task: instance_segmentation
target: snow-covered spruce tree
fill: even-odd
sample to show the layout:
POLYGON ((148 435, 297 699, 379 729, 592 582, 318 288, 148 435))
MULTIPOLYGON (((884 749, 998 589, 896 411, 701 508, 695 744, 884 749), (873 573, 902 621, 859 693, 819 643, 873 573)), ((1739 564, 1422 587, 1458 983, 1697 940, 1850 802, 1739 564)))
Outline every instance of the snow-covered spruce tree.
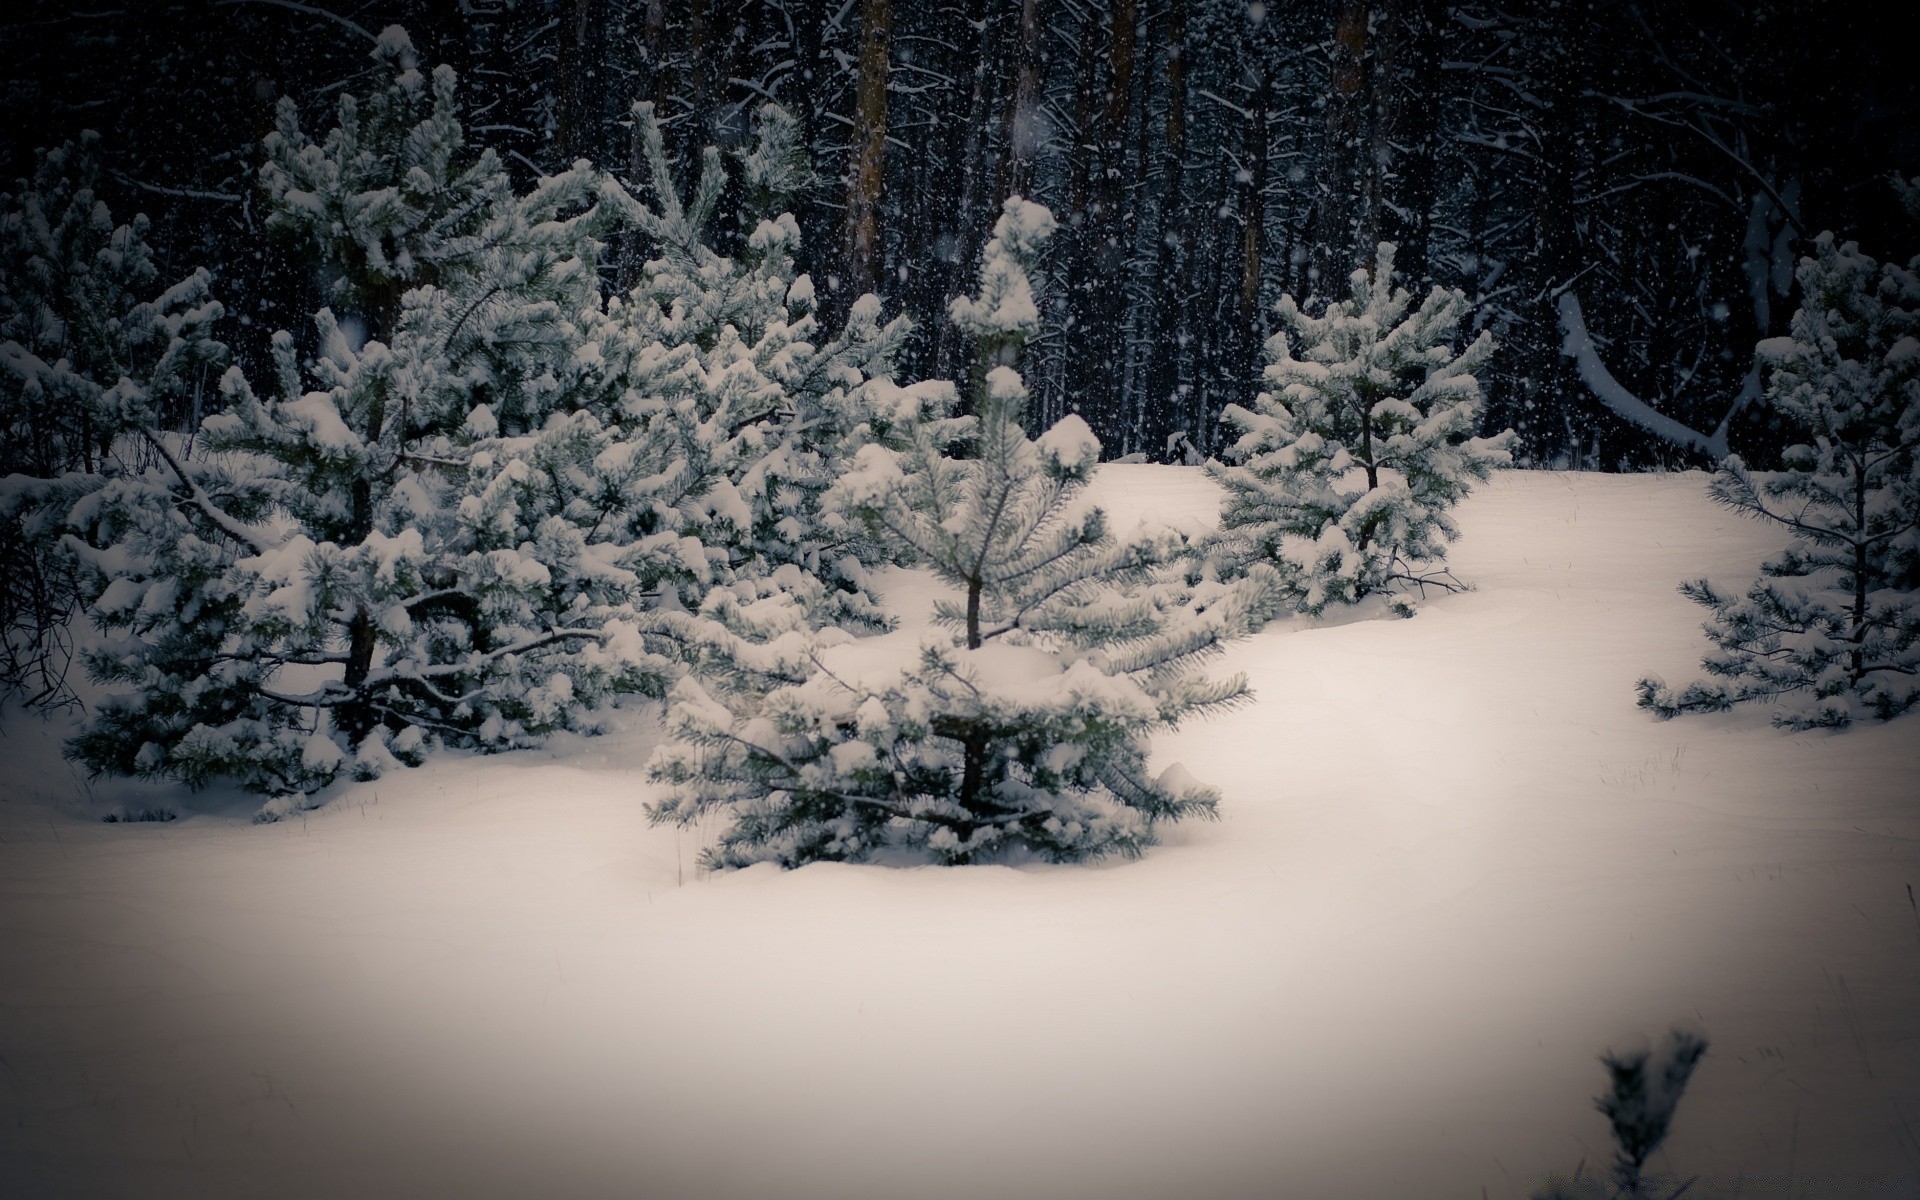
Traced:
POLYGON ((708 668, 676 685, 669 721, 672 740, 657 751, 649 773, 670 790, 652 811, 656 821, 688 823, 718 808, 732 819, 709 858, 717 866, 864 859, 890 849, 918 851, 947 864, 1032 855, 1059 862, 1144 849, 1158 822, 1213 813, 1218 796, 1174 766, 1156 779, 1146 774, 1147 736, 1192 714, 1232 704, 1247 695, 1242 678, 1213 682, 1194 674, 1194 661, 1242 630, 1272 576, 1258 572, 1199 616, 1161 604, 1150 591, 1129 589, 1172 553, 1164 542, 1115 543, 1098 509, 1077 513, 1076 498, 1094 469, 1100 447, 1079 417, 1068 417, 1035 441, 1021 427, 1026 389, 1010 361, 1038 324, 1029 275, 1054 222, 1044 207, 1010 199, 986 251, 980 295, 954 302, 953 317, 977 337, 987 369, 976 396, 974 458, 954 459, 924 427, 907 452, 872 443, 830 495, 921 559, 954 592, 936 605, 941 630, 914 643, 909 632, 856 641, 837 629, 809 635, 798 607, 775 598, 733 607, 708 627, 708 668))
POLYGON ((364 778, 419 754, 428 738, 495 748, 582 723, 615 692, 665 689, 673 664, 649 652, 630 614, 643 582, 627 545, 590 544, 594 478, 577 473, 579 437, 560 413, 612 389, 575 318, 598 307, 590 208, 598 178, 582 167, 516 196, 493 153, 466 154, 448 68, 423 77, 402 32, 388 29, 375 52, 391 79, 374 101, 341 100, 341 125, 319 143, 303 138, 285 108, 262 173, 274 222, 318 267, 324 289, 359 317, 347 326, 328 308, 316 314, 317 352, 304 363, 290 334, 274 335, 275 386, 261 395, 235 369, 222 382, 229 410, 204 422, 200 442, 213 455, 112 483, 74 508, 70 544, 91 578, 92 618, 119 635, 87 659, 99 680, 131 689, 99 710, 70 747, 92 769, 204 782, 224 775, 262 792, 311 792, 345 771, 364 778))
POLYGON ((1711 497, 1738 512, 1780 524, 1793 539, 1742 595, 1722 591, 1703 578, 1682 584, 1682 593, 1711 611, 1704 629, 1716 648, 1703 661, 1712 677, 1674 692, 1653 676, 1639 681, 1639 705, 1667 718, 1688 711, 1718 711, 1749 700, 1781 701, 1772 723, 1786 728, 1844 727, 1863 715, 1887 720, 1920 704, 1920 429, 1920 261, 1883 265, 1824 233, 1797 270, 1804 303, 1792 319, 1790 336, 1764 341, 1758 350, 1772 368, 1766 399, 1800 426, 1807 440, 1787 450, 1780 473, 1757 473, 1732 456, 1710 483, 1711 497))
POLYGON ((1373 269, 1354 271, 1347 300, 1330 303, 1321 317, 1306 316, 1289 295, 1277 307, 1284 328, 1268 341, 1267 384, 1250 409, 1229 404, 1221 418, 1240 433, 1227 455, 1234 465, 1214 465, 1210 472, 1226 489, 1220 532, 1207 549, 1210 565, 1228 579, 1263 561, 1277 568, 1293 608, 1310 615, 1380 593, 1403 615, 1430 588, 1456 590, 1461 586, 1445 567, 1445 546, 1458 535, 1448 513, 1478 481, 1510 462, 1511 430, 1486 439, 1474 435, 1484 405, 1476 374, 1494 349, 1486 332, 1458 352, 1452 347, 1471 308, 1462 291, 1436 287, 1416 309, 1406 289, 1392 286, 1394 246, 1382 242, 1373 269))
POLYGON ((58 702, 72 695, 66 688, 67 625, 78 602, 71 564, 59 550, 60 519, 71 502, 109 477, 137 469, 153 452, 147 440, 128 430, 188 425, 225 350, 210 331, 222 314, 202 270, 160 290, 142 215, 118 226, 95 193, 97 135, 87 131, 79 140, 39 154, 34 175, 0 201, 0 481, 0 617, 5 639, 0 651, 0 696, 20 695, 28 704, 58 702))

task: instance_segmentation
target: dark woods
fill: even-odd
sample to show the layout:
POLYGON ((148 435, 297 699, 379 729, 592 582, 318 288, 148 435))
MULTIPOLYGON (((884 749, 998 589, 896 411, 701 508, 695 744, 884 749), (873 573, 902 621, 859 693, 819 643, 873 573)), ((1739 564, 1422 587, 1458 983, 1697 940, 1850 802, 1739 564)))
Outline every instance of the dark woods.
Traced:
MULTIPOLYGON (((244 364, 264 363, 268 330, 305 327, 307 274, 265 235, 258 192, 259 144, 284 93, 319 123, 341 93, 369 86, 373 35, 397 21, 427 57, 459 71, 469 141, 497 147, 523 181, 583 158, 632 173, 631 100, 655 100, 677 163, 691 165, 701 144, 740 144, 758 103, 777 98, 803 123, 814 177, 795 202, 805 261, 832 305, 871 289, 917 324, 908 372, 964 378, 970 346, 946 317, 947 298, 965 291, 1002 198, 1027 193, 1060 217, 1042 332, 1028 375, 1041 427, 1070 410, 1084 415, 1113 455, 1161 457, 1178 430, 1205 452, 1220 447, 1219 410, 1251 394, 1277 297, 1343 294, 1345 277, 1387 239, 1411 284, 1462 287, 1503 347, 1486 373, 1489 428, 1515 427, 1521 462, 1606 469, 1704 464, 1711 437, 1764 462, 1780 442, 1752 398, 1755 341, 1785 331, 1795 259, 1827 227, 1886 257, 1916 248, 1887 179, 1920 163, 1918 82, 1898 3, 1566 1, 1501 5, 1420 0, 933 0, 313 0, 134 0, 125 7, 13 4, 0 29, 10 122, 9 179, 31 175, 34 149, 100 130, 99 188, 116 214, 148 213, 166 279, 205 265, 229 315, 221 334, 244 364), (1621 416, 1624 395, 1700 434, 1690 446, 1621 416), (1584 360, 1568 356, 1570 322, 1589 331, 1584 360)), ((607 271, 632 271, 615 247, 607 271)))

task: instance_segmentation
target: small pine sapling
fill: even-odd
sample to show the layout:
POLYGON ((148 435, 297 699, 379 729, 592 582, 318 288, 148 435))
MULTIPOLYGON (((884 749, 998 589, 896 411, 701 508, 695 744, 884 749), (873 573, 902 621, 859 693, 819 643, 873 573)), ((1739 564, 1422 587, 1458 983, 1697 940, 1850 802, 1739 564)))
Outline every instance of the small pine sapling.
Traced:
POLYGON ((1268 341, 1267 389, 1256 396, 1252 409, 1229 404, 1221 418, 1240 434, 1226 454, 1232 465, 1214 465, 1210 472, 1226 489, 1220 532, 1207 550, 1208 565, 1223 577, 1236 577, 1258 562, 1277 568, 1291 606, 1309 616, 1377 593, 1404 616, 1430 588, 1452 591, 1462 586, 1445 567, 1445 546, 1459 534, 1448 512, 1495 469, 1510 464, 1511 430, 1486 438, 1474 436, 1484 405, 1476 373, 1493 353, 1493 339, 1484 332, 1457 353, 1452 346, 1471 310, 1463 292, 1436 287, 1416 309, 1407 290, 1393 286, 1394 246, 1382 242, 1372 269, 1353 272, 1348 300, 1330 303, 1320 317, 1307 316, 1289 295, 1277 307, 1284 328, 1268 341))
POLYGON ((920 561, 952 591, 935 607, 939 630, 913 644, 905 633, 857 641, 836 630, 810 636, 775 606, 719 613, 709 669, 676 685, 668 743, 655 755, 650 774, 670 791, 653 809, 654 820, 687 823, 723 808, 732 820, 709 859, 715 866, 867 859, 890 850, 910 850, 949 864, 1033 856, 1058 862, 1143 850, 1160 822, 1213 814, 1218 796, 1175 766, 1156 778, 1146 772, 1147 736, 1191 714, 1236 703, 1247 694, 1242 678, 1211 682, 1194 673, 1193 662, 1243 630, 1272 580, 1257 574, 1198 616, 1137 588, 1172 552, 1164 541, 1115 542, 1099 509, 1080 512, 1075 502, 1098 458, 1099 446, 1082 420, 1069 416, 1036 440, 1021 426, 1026 390, 1011 362, 1039 321, 1029 279, 1053 221, 1044 208, 1010 199, 985 254, 980 294, 954 302, 954 319, 975 336, 986 368, 976 393, 972 458, 950 458, 936 434, 921 426, 907 451, 869 443, 831 496, 920 561))
POLYGON ((1709 484, 1710 496, 1733 511, 1782 526, 1793 539, 1742 595, 1723 591, 1704 578, 1682 584, 1682 594, 1711 611, 1704 628, 1715 648, 1702 663, 1713 679, 1697 681, 1676 692, 1651 675, 1638 682, 1639 705, 1662 717, 1725 709, 1753 700, 1779 702, 1771 721, 1783 728, 1843 728, 1864 716, 1886 721, 1920 704, 1920 431, 1920 261, 1883 265, 1825 233, 1797 271, 1805 301, 1792 320, 1791 335, 1762 342, 1758 350, 1772 368, 1766 399, 1801 428, 1807 440, 1788 449, 1781 472, 1757 473, 1734 455, 1709 484))
MULTIPOLYGON (((1600 1056, 1609 1078, 1609 1089, 1594 1099, 1595 1107, 1608 1119, 1615 1148, 1608 1179, 1585 1176, 1578 1170, 1572 1178, 1554 1178, 1533 1193, 1533 1200, 1656 1200, 1662 1195, 1644 1168, 1669 1135, 1678 1104, 1709 1044, 1704 1037, 1676 1028, 1658 1050, 1643 1049, 1620 1053, 1609 1051, 1600 1056)), ((1691 1187, 1691 1180, 1664 1194, 1667 1200, 1675 1200, 1691 1187)))

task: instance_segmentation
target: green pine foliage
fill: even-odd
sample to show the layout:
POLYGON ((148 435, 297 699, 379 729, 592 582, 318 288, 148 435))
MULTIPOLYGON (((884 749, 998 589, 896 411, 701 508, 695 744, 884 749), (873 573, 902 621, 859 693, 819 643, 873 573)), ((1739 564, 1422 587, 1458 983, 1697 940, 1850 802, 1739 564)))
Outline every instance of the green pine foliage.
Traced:
POLYGON ((1760 354, 1772 366, 1767 401, 1797 425, 1807 439, 1787 450, 1782 472, 1758 473, 1731 456, 1709 485, 1712 498, 1737 512, 1783 526, 1793 540, 1743 593, 1725 592, 1704 578, 1684 583, 1681 592, 1711 612, 1704 629, 1715 648, 1703 661, 1711 677, 1675 691, 1653 676, 1639 681, 1639 705, 1665 718, 1686 712, 1720 711, 1750 700, 1777 702, 1772 723, 1785 728, 1844 728, 1863 716, 1888 720, 1920 704, 1920 418, 1920 261, 1882 264, 1824 233, 1797 272, 1805 302, 1792 319, 1790 335, 1760 343, 1760 354))
MULTIPOLYGON (((732 604, 797 603, 809 623, 885 624, 871 570, 896 558, 857 518, 822 501, 864 444, 906 444, 906 430, 945 406, 951 389, 894 386, 888 372, 908 327, 865 298, 835 335, 821 330, 810 281, 793 270, 797 226, 784 212, 757 220, 733 257, 715 251, 709 227, 727 178, 712 150, 688 199, 675 190, 650 106, 634 111, 651 178, 646 202, 586 163, 517 192, 495 154, 467 149, 450 70, 422 74, 402 31, 388 29, 374 52, 387 86, 364 102, 343 96, 335 129, 310 139, 285 105, 262 172, 272 227, 311 267, 330 306, 316 313, 310 353, 288 332, 274 335, 272 387, 230 371, 221 385, 227 409, 202 424, 197 459, 162 453, 151 470, 98 490, 65 514, 94 620, 109 634, 87 663, 114 692, 70 746, 91 769, 204 783, 224 777, 265 793, 312 793, 339 777, 370 778, 441 743, 492 750, 526 744, 558 730, 592 730, 621 695, 663 696, 732 604), (606 240, 647 251, 633 286, 603 297, 598 263, 606 240)), ((794 121, 770 107, 742 164, 750 190, 771 200, 798 186, 794 121)))
POLYGON ((297 104, 289 96, 279 101, 274 129, 265 136, 260 182, 268 203, 266 230, 286 241, 310 270, 328 307, 373 322, 372 336, 388 338, 403 295, 414 286, 446 282, 448 274, 473 271, 473 260, 487 249, 486 225, 511 200, 511 184, 495 151, 470 149, 460 122, 455 71, 444 65, 424 74, 405 30, 391 25, 381 32, 372 55, 381 89, 364 97, 344 92, 336 105, 334 126, 317 142, 300 127, 297 104))
MULTIPOLYGON (((591 332, 603 355, 619 362, 624 393, 604 405, 607 423, 627 440, 688 438, 680 488, 707 508, 686 527, 716 553, 708 569, 686 580, 681 602, 696 609, 711 586, 728 584, 762 591, 803 578, 825 586, 789 589, 806 599, 811 622, 882 628, 888 623, 871 574, 889 555, 860 525, 821 499, 868 441, 901 444, 906 426, 933 414, 943 395, 938 387, 899 388, 891 379, 893 363, 911 328, 903 316, 883 322, 877 296, 856 300, 837 332, 823 329, 812 280, 794 270, 800 232, 790 213, 762 209, 733 257, 716 252, 710 225, 726 180, 718 153, 709 149, 692 195, 683 202, 675 188, 650 103, 633 110, 655 206, 624 200, 623 217, 654 250, 633 287, 613 301, 591 332)), ((740 161, 747 195, 775 204, 804 184, 798 126, 787 112, 770 104, 758 114, 756 138, 740 161)))
POLYGON ((557 728, 591 727, 593 713, 622 691, 663 691, 674 670, 623 617, 646 584, 628 547, 590 547, 577 529, 583 478, 569 472, 567 412, 610 387, 576 319, 599 306, 595 267, 598 177, 581 168, 516 195, 492 153, 466 154, 448 69, 434 71, 429 90, 401 33, 388 30, 374 55, 391 74, 385 89, 365 107, 343 98, 340 126, 315 143, 283 119, 262 174, 275 227, 302 243, 330 297, 360 310, 352 322, 319 311, 314 354, 303 359, 291 334, 274 335, 275 386, 260 393, 235 369, 222 382, 228 409, 203 423, 198 461, 166 455, 164 466, 103 488, 70 512, 71 545, 88 579, 92 618, 112 635, 86 657, 95 678, 120 689, 70 745, 91 769, 204 783, 225 776, 262 792, 311 792, 343 774, 364 778, 419 757, 431 740, 490 748, 519 744, 557 728))
POLYGON ((0 201, 0 619, 5 639, 0 651, 0 694, 43 705, 68 702, 69 623, 79 603, 78 581, 59 543, 61 513, 104 479, 137 471, 154 456, 155 442, 128 431, 163 423, 176 428, 195 413, 226 350, 211 333, 224 311, 211 296, 207 272, 196 271, 168 287, 159 287, 144 215, 119 225, 97 196, 96 133, 39 155, 33 175, 0 201))
POLYGON ((1208 549, 1208 565, 1223 577, 1235 578, 1257 562, 1276 568, 1291 606, 1306 615, 1381 594, 1403 615, 1430 589, 1456 590, 1461 586, 1445 567, 1445 547, 1459 534, 1448 512, 1479 482, 1510 461, 1511 430, 1486 439, 1475 435, 1485 403, 1476 376, 1494 350, 1485 332, 1457 352, 1453 346, 1471 310, 1463 292, 1436 287, 1416 309, 1407 290, 1392 286, 1394 246, 1382 242, 1373 270, 1353 273, 1349 297, 1311 318, 1288 296, 1278 303, 1283 329, 1268 341, 1267 385, 1250 408, 1229 404, 1221 418, 1240 434, 1226 454, 1231 463, 1209 468, 1226 490, 1220 533, 1208 549))
POLYGON ((900 852, 952 863, 1037 857, 1058 862, 1142 851, 1162 822, 1213 814, 1218 796, 1176 766, 1154 777, 1147 770, 1147 738, 1186 717, 1236 703, 1247 695, 1243 679, 1207 680, 1194 664, 1244 628, 1273 582, 1260 572, 1197 615, 1148 584, 1179 548, 1163 540, 1117 543, 1098 509, 1082 510, 1076 499, 1093 472, 1100 448, 1080 418, 1069 416, 1036 440, 1022 426, 1027 390, 1009 361, 1038 322, 1029 280, 1054 221, 1044 208, 1010 199, 986 253, 980 296, 955 301, 954 314, 979 340, 985 371, 965 431, 971 457, 951 457, 945 439, 954 425, 917 422, 906 450, 870 442, 828 497, 919 561, 950 590, 935 608, 936 628, 912 647, 910 631, 862 641, 837 630, 809 633, 797 603, 728 601, 708 608, 703 669, 675 686, 669 741, 655 754, 650 774, 670 790, 652 811, 656 821, 688 823, 719 810, 730 820, 710 858, 715 866, 863 859, 900 852))
POLYGON ((1668 1188, 1647 1173, 1647 1164, 1669 1135, 1678 1106, 1693 1074, 1710 1046, 1705 1037, 1684 1029, 1674 1029, 1658 1051, 1648 1048, 1600 1055, 1608 1077, 1609 1088, 1595 1099, 1595 1107, 1608 1119, 1615 1152, 1606 1177, 1585 1174, 1584 1163, 1571 1177, 1553 1176, 1533 1192, 1533 1200, 1677 1200, 1691 1190, 1693 1179, 1668 1188))

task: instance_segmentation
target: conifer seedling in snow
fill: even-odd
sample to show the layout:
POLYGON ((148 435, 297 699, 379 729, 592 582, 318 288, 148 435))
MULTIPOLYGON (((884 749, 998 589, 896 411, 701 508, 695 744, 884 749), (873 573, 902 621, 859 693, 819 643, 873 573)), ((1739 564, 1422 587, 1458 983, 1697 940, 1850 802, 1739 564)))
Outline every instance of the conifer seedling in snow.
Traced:
POLYGON ((1208 562, 1222 577, 1235 578, 1257 562, 1277 568, 1291 606, 1310 615, 1378 593, 1403 615, 1430 589, 1457 590, 1462 586, 1445 567, 1445 547, 1459 534, 1448 511, 1495 469, 1510 464, 1511 430, 1485 439, 1475 435, 1484 404, 1476 373, 1494 349, 1486 332, 1458 351, 1452 347, 1471 308, 1462 292, 1436 287, 1416 309, 1407 290, 1393 286, 1393 245, 1381 243, 1373 268, 1352 273, 1349 299, 1329 303, 1321 317, 1307 316, 1288 295, 1277 306, 1283 328, 1268 341, 1267 385, 1250 408, 1230 404, 1221 415, 1240 435, 1211 473, 1226 489, 1220 532, 1209 547, 1208 562))
POLYGON ((1704 628, 1715 648, 1703 661, 1711 677, 1676 691, 1652 675, 1639 681, 1639 705, 1661 716, 1721 710, 1752 700, 1779 702, 1771 721, 1785 728, 1841 728, 1864 716, 1887 720, 1920 704, 1920 428, 1920 261, 1883 265, 1826 232, 1797 270, 1805 302, 1792 318, 1790 335, 1761 342, 1759 352, 1772 369, 1766 400, 1795 422, 1806 440, 1787 449, 1780 473, 1753 472, 1738 456, 1730 456, 1708 486, 1711 497, 1735 511, 1782 526, 1793 539, 1742 595, 1722 590, 1704 578, 1682 584, 1682 593, 1711 612, 1704 628))
POLYGON ((1218 796, 1175 766, 1155 777, 1146 768, 1148 735, 1189 715, 1236 703, 1247 694, 1242 678, 1210 681, 1194 673, 1194 662, 1242 631, 1272 578, 1257 573, 1198 616, 1139 586, 1175 549, 1166 540, 1115 541, 1098 509, 1082 511, 1074 501, 1093 471, 1100 448, 1083 421, 1070 415, 1036 440, 1022 426, 1027 390, 1012 363, 1039 320, 1029 279, 1054 221, 1044 207, 1009 199, 985 254, 979 295, 954 302, 953 318, 976 337, 986 368, 975 396, 971 458, 954 458, 926 426, 906 451, 870 443, 831 496, 916 557, 950 590, 937 604, 938 628, 915 645, 905 633, 859 641, 834 630, 808 636, 796 618, 771 605, 737 613, 733 629, 713 635, 711 668, 676 685, 668 743, 656 754, 650 773, 670 788, 654 819, 686 823, 719 809, 731 819, 710 857, 716 865, 854 860, 906 849, 950 864, 1034 856, 1059 862, 1144 849, 1159 822, 1213 814, 1218 796))

